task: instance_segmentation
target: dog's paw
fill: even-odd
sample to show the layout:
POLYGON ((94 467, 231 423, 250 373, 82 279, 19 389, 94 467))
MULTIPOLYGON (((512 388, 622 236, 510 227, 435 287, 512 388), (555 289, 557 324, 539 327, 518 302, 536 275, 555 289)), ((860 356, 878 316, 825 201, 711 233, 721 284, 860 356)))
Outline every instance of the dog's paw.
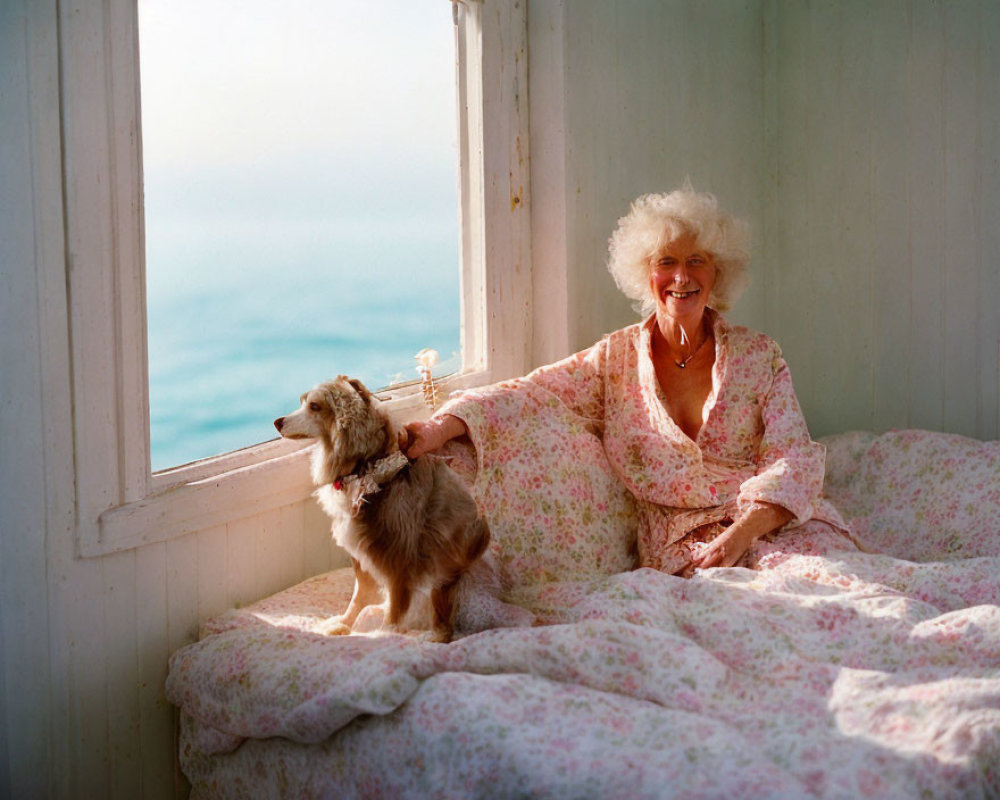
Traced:
POLYGON ((351 634, 351 628, 342 622, 340 617, 332 617, 319 624, 314 628, 314 632, 324 635, 332 636, 347 635, 351 634))

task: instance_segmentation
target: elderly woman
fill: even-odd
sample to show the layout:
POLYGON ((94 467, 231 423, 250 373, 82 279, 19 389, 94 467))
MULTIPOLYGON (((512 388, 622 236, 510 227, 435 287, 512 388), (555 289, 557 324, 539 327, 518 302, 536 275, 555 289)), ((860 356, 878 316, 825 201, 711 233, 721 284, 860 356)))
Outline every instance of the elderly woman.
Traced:
POLYGON ((639 513, 638 547, 639 565, 687 576, 695 569, 743 563, 757 541, 775 534, 805 536, 803 543, 852 547, 837 511, 821 498, 825 452, 811 440, 793 388, 789 370, 776 343, 765 335, 728 323, 722 315, 745 283, 744 273, 749 260, 747 227, 719 210, 714 197, 685 188, 668 194, 640 196, 611 238, 609 268, 620 288, 640 306, 646 320, 606 336, 591 348, 515 381, 453 399, 430 421, 409 426, 411 456, 438 449, 445 441, 468 434, 467 420, 475 405, 488 400, 491 392, 512 392, 540 386, 599 431, 610 466, 637 501, 639 513))

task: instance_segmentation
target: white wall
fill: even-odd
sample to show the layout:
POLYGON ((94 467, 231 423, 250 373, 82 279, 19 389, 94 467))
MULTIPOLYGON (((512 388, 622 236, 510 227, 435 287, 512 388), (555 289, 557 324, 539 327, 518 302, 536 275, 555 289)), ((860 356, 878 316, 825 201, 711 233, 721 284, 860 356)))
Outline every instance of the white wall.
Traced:
MULTIPOLYGON (((815 434, 851 427, 926 426, 995 438, 997 431, 1000 182, 998 178, 998 3, 934 3, 629 0, 530 0, 531 197, 536 327, 535 360, 554 358, 633 318, 604 271, 605 241, 632 196, 677 185, 686 176, 753 221, 758 232, 756 281, 734 316, 776 335, 785 347, 815 434)), ((210 614, 274 591, 332 563, 324 518, 304 504, 103 559, 77 559, 73 546, 75 461, 69 444, 73 421, 60 142, 57 0, 7 0, 0 4, 0 628, 0 797, 166 797, 175 794, 173 716, 161 695, 167 656, 210 614)))
POLYGON ((44 436, 40 345, 42 307, 39 294, 44 277, 35 268, 40 258, 58 257, 58 246, 49 249, 35 235, 35 217, 45 211, 33 207, 34 192, 59 191, 58 133, 32 137, 31 127, 41 107, 56 102, 53 85, 42 82, 29 88, 29 76, 35 66, 38 50, 51 49, 51 41, 31 41, 25 36, 24 23, 17 5, 0 4, 0 233, 0 624, 0 796, 13 797, 12 787, 23 787, 25 796, 41 796, 49 766, 47 725, 28 724, 34 718, 49 720, 50 663, 47 638, 47 569, 45 543, 49 493, 40 445, 44 436), (49 161, 48 168, 33 164, 33 150, 44 150, 49 161))
MULTIPOLYGON (((1000 353, 1000 105, 1000 5, 991 0, 885 2, 869 0, 807 3, 797 0, 531 1, 530 11, 533 231, 536 260, 570 266, 565 334, 536 343, 536 363, 582 346, 635 317, 605 272, 606 239, 632 199, 643 192, 671 190, 687 177, 754 225, 753 284, 730 316, 775 336, 785 349, 814 436, 854 428, 926 427, 988 438, 998 436, 998 362, 1000 353), (557 76, 534 70, 557 53, 564 57, 557 76)), ((536 284, 536 321, 553 290, 536 284)))
POLYGON ((766 120, 773 148, 770 158, 777 179, 770 210, 766 281, 770 288, 759 324, 768 326, 784 344, 811 424, 821 433, 847 428, 921 427, 987 438, 998 437, 998 357, 1000 353, 1000 133, 1000 5, 994 0, 892 3, 855 1, 835 3, 780 2, 769 8, 768 44, 776 78, 766 120))

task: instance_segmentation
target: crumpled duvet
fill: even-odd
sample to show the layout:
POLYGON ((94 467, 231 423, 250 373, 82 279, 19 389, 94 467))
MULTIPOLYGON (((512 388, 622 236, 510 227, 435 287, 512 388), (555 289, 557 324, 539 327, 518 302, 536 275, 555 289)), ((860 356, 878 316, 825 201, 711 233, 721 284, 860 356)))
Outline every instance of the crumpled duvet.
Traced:
POLYGON ((182 709, 181 762, 196 797, 905 797, 1000 797, 1000 444, 907 430, 886 435, 850 434, 828 440, 827 493, 843 512, 867 550, 806 547, 777 539, 755 569, 714 569, 683 579, 646 569, 535 585, 518 596, 545 624, 536 627, 488 630, 445 645, 398 635, 327 637, 311 631, 347 603, 351 575, 339 570, 206 624, 202 639, 172 656, 167 697, 182 709))

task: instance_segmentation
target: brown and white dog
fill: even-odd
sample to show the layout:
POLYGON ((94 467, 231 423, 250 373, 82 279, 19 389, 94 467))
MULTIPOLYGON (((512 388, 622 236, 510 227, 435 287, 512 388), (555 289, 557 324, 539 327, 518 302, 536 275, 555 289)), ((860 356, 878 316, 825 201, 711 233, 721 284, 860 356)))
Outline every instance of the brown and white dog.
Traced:
POLYGON ((463 575, 488 547, 489 531, 467 489, 442 459, 428 455, 409 461, 399 448, 397 431, 377 399, 358 380, 340 376, 303 394, 299 409, 273 422, 283 438, 317 440, 312 459, 312 473, 321 505, 334 520, 333 533, 336 542, 351 555, 356 577, 353 595, 347 610, 327 627, 330 632, 350 632, 363 608, 382 602, 380 587, 385 589, 388 601, 384 620, 391 629, 431 628, 437 640, 448 641, 452 634, 456 587, 463 575))

